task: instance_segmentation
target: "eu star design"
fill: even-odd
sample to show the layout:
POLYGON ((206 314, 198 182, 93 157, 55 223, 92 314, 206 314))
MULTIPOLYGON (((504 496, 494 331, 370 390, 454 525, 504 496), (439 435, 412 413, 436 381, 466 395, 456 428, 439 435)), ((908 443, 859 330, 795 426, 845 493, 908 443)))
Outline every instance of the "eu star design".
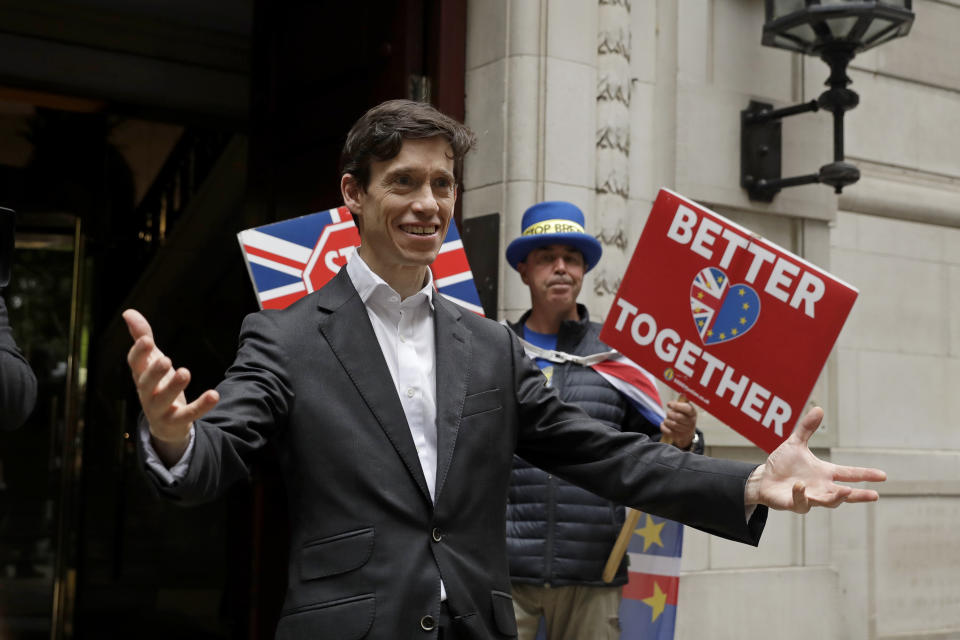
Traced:
POLYGON ((661 588, 658 582, 654 581, 654 593, 649 597, 642 599, 642 602, 651 607, 652 611, 652 617, 651 621, 656 621, 659 616, 663 613, 666 605, 667 595, 661 588))
POLYGON ((646 518, 644 528, 636 529, 635 533, 643 537, 644 541, 643 551, 646 552, 652 544, 656 544, 661 547, 664 547, 661 537, 661 532, 666 522, 664 521, 659 524, 655 524, 652 518, 649 514, 645 514, 646 518))

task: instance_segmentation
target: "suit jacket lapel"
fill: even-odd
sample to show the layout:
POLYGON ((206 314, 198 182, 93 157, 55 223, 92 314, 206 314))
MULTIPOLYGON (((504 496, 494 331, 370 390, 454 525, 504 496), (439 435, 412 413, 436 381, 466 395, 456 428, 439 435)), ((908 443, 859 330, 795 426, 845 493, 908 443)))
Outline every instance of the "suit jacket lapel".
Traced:
POLYGON ((392 378, 365 308, 345 270, 341 269, 337 276, 318 292, 318 305, 321 315, 319 329, 344 370, 356 387, 427 500, 431 502, 419 458, 392 378))
POLYGON ((435 306, 436 356, 438 453, 437 458, 437 477, 435 495, 438 502, 452 459, 464 404, 471 359, 472 335, 461 323, 461 309, 435 292, 434 296, 435 306))

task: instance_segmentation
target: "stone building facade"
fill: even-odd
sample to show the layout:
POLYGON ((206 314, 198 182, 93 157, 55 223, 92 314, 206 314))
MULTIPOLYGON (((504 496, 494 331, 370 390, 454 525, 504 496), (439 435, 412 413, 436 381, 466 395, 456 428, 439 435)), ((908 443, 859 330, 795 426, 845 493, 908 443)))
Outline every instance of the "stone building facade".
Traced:
MULTIPOLYGON (((960 473, 960 163, 960 1, 914 0, 915 21, 911 35, 855 57, 848 72, 862 101, 846 118, 846 153, 863 177, 837 197, 829 187, 814 185, 785 189, 770 203, 753 202, 739 185, 739 113, 752 98, 782 106, 815 99, 829 73, 823 61, 761 46, 764 4, 756 0, 471 0, 468 4, 466 119, 480 135, 480 146, 465 168, 464 217, 501 213, 501 250, 518 233, 523 209, 542 199, 565 199, 580 205, 604 247, 604 261, 586 277, 583 297, 595 318, 604 318, 658 188, 665 186, 726 216, 857 286, 861 294, 810 400, 826 409, 824 428, 811 441, 818 454, 839 463, 878 466, 889 471, 879 502, 806 515, 772 513, 761 547, 753 549, 691 531, 685 540, 677 638, 795 639, 960 638, 960 473)), ((832 121, 824 112, 788 118, 783 125, 783 176, 811 173, 832 158, 832 121)), ((701 418, 711 455, 761 461, 762 453, 733 431, 706 414, 701 418)), ((518 275, 501 263, 499 309, 501 316, 514 320, 530 303, 518 275)))

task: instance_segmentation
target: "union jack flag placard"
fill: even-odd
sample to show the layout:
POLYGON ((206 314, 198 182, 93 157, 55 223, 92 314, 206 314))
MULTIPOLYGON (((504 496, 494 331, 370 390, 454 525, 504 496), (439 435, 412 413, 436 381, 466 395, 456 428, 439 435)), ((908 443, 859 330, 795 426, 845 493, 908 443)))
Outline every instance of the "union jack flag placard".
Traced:
MULTIPOLYGON (((262 309, 281 309, 323 286, 346 264, 347 257, 360 245, 360 238, 347 206, 335 208, 245 230, 238 234, 238 239, 259 304, 262 309)), ((451 224, 438 256, 431 266, 435 287, 440 294, 467 309, 483 316, 483 310, 456 224, 451 224)))

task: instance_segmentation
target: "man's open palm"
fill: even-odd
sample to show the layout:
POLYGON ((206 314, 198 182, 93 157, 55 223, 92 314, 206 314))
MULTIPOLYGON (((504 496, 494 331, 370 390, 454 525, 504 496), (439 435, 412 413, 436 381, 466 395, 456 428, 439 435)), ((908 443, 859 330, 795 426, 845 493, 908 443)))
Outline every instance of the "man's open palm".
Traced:
POLYGON ((154 439, 164 443, 178 444, 187 441, 192 423, 213 408, 219 400, 218 392, 209 389, 191 403, 187 403, 184 391, 190 380, 190 373, 186 368, 174 369, 171 360, 163 354, 154 342, 152 329, 143 315, 131 308, 123 312, 123 318, 134 341, 127 358, 143 411, 150 425, 150 432, 154 439))
POLYGON ((879 497, 876 491, 835 484, 838 482, 880 482, 886 479, 886 473, 878 469, 837 465, 817 458, 808 448, 808 441, 819 425, 823 417, 823 410, 816 406, 802 419, 787 440, 782 443, 750 477, 747 489, 747 504, 760 503, 777 510, 788 510, 798 513, 807 513, 813 506, 835 507, 844 502, 852 503, 876 501, 879 497))

